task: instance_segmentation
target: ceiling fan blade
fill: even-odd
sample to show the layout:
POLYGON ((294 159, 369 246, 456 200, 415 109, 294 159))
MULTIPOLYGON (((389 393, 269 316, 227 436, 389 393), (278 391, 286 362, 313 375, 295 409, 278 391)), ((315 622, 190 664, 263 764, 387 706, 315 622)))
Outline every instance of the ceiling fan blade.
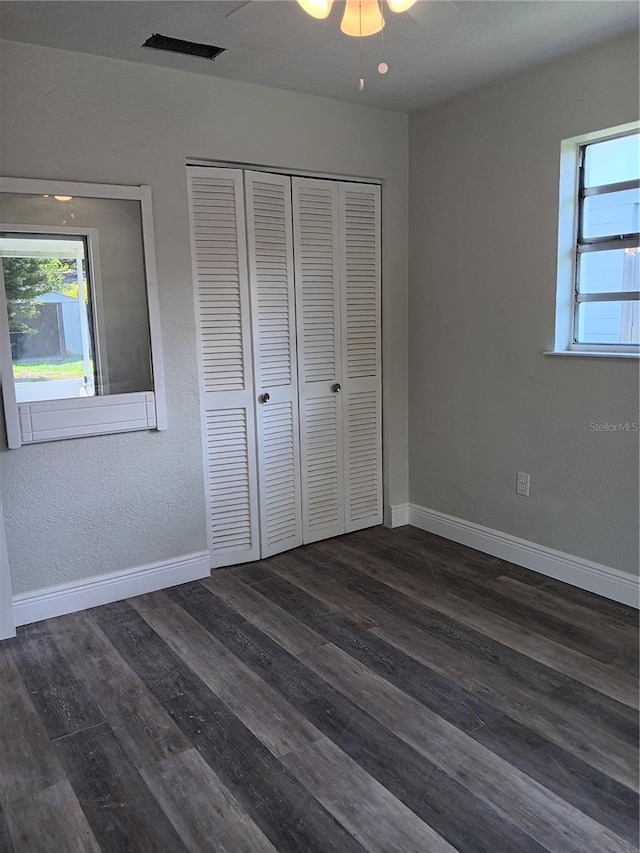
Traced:
POLYGON ((245 0, 242 2, 229 12, 225 15, 225 19, 230 17, 253 1, 251 0, 245 0))
MULTIPOLYGON (((405 14, 412 18, 419 24, 430 24, 433 16, 433 7, 442 5, 438 0, 418 0, 405 14)), ((462 2, 459 0, 445 0, 442 8, 451 11, 455 9, 457 13, 462 11, 462 2)))

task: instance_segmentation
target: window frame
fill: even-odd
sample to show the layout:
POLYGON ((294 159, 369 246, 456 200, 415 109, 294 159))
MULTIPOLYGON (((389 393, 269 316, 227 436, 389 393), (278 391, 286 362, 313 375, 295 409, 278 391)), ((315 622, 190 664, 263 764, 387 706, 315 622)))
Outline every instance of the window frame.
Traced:
MULTIPOLYGON (((0 222, 0 234, 33 235, 50 235, 54 237, 65 237, 70 238, 76 236, 84 239, 86 247, 86 258, 89 269, 89 292, 92 308, 93 319, 96 330, 93 341, 94 355, 98 365, 96 385, 102 390, 99 396, 103 396, 102 389, 109 386, 108 371, 108 364, 104 349, 106 337, 104 326, 104 312, 102 298, 102 281, 100 265, 98 229, 87 227, 31 225, 26 226, 0 222)), ((6 304, 4 304, 4 287, 0 307, 6 312, 6 304)), ((3 312, 0 317, 5 317, 3 312)))
MULTIPOLYGON (((160 333, 160 321, 151 190, 147 185, 130 186, 0 177, 0 193, 36 195, 67 195, 100 199, 122 199, 140 201, 142 236, 152 369, 152 388, 142 392, 99 395, 90 397, 20 403, 16 401, 5 291, 0 268, 0 387, 2 391, 8 447, 13 450, 26 444, 147 429, 165 430, 167 425, 164 365, 160 333)), ((0 224, 0 230, 9 233, 35 233, 84 236, 87 242, 88 262, 91 268, 90 283, 94 317, 97 331, 94 342, 97 350, 100 338, 104 341, 97 229, 72 226, 42 226, 25 223, 0 224)))
POLYGON ((577 355, 598 355, 623 358, 640 358, 640 345, 632 343, 586 343, 577 341, 579 305, 585 302, 614 301, 635 302, 639 296, 631 296, 633 291, 585 294, 580 292, 579 271, 581 254, 638 245, 638 234, 612 235, 594 238, 584 238, 582 233, 584 200, 591 196, 640 186, 640 180, 634 180, 584 189, 585 153, 588 145, 638 133, 640 129, 640 122, 636 122, 564 140, 561 147, 560 187, 555 344, 554 350, 544 354, 577 355))

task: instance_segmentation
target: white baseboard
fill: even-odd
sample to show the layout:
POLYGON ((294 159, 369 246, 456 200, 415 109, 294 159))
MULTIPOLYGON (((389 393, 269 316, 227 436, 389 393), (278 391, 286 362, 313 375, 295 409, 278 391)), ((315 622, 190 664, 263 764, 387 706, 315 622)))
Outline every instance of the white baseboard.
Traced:
POLYGON ((393 528, 409 524, 409 518, 410 504, 406 503, 391 507, 391 521, 390 526, 393 528))
POLYGON ((416 527, 575 586, 633 607, 639 608, 639 579, 634 575, 609 567, 470 522, 413 504, 408 504, 408 523, 416 527))
POLYGON ((92 579, 44 589, 12 597, 15 626, 28 624, 155 591, 202 578, 210 575, 210 560, 208 552, 198 552, 174 559, 100 576, 92 579))

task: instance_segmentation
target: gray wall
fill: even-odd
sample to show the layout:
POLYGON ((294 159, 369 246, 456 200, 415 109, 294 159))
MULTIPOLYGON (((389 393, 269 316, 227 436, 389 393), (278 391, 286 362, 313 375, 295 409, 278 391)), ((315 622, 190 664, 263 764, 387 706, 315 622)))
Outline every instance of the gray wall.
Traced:
POLYGON ((153 194, 163 340, 167 378, 169 431, 145 432, 59 442, 0 452, 0 472, 14 594, 205 550, 206 542, 185 159, 191 156, 383 179, 384 257, 386 280, 383 296, 385 483, 388 503, 399 504, 408 499, 407 452, 407 117, 399 114, 170 70, 5 42, 0 44, 0 175, 151 185, 153 194))
POLYGON ((409 301, 410 499, 414 503, 632 573, 638 572, 638 432, 591 431, 591 423, 638 422, 638 361, 612 359, 543 357, 542 350, 553 348, 557 249, 560 140, 638 119, 638 33, 435 107, 412 118, 410 125, 410 288, 409 301), (516 471, 531 474, 531 498, 515 494, 516 471))

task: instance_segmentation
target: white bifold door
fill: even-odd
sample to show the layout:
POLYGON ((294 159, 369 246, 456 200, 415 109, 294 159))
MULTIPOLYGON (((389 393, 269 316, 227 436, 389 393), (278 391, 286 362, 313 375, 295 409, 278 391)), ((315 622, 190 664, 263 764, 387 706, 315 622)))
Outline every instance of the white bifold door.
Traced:
POLYGON ((255 172, 245 172, 245 183, 253 343, 253 357, 256 397, 257 446, 261 542, 261 554, 265 557, 302 544, 302 526, 295 303, 292 222, 290 181, 289 177, 255 172))
POLYGON ((200 370, 204 455, 212 567, 259 559, 307 543, 382 522, 380 304, 380 199, 378 186, 211 167, 188 167, 200 370))
POLYGON ((381 433, 380 280, 380 213, 379 186, 302 178, 292 178, 293 196, 296 300, 298 332, 300 420, 304 542, 310 542, 381 523, 382 518, 381 433))
POLYGON ((205 486, 208 503, 209 543, 213 567, 260 559, 255 416, 253 370, 251 355, 251 329, 242 171, 212 168, 190 168, 189 180, 193 263, 196 286, 196 324, 198 333, 205 486))

